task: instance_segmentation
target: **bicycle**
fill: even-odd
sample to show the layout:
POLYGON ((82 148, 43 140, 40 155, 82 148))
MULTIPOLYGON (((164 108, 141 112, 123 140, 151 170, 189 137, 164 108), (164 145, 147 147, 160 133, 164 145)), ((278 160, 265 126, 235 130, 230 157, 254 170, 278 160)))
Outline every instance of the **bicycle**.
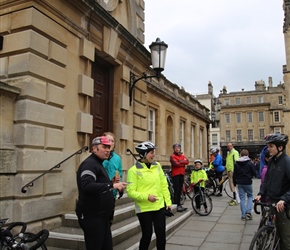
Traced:
MULTIPOLYGON (((170 194, 171 200, 173 203, 174 201, 174 190, 172 181, 171 170, 166 170, 168 171, 164 171, 167 181, 170 194)), ((180 195, 180 205, 183 205, 185 201, 185 194, 182 189, 182 191, 180 195)))
POLYGON ((25 232, 27 225, 23 222, 15 222, 11 224, 5 229, 3 229, 3 225, 7 223, 9 219, 5 218, 0 220, 0 250, 36 250, 38 249, 47 250, 47 249, 44 243, 48 237, 50 235, 49 234, 48 230, 44 229, 35 234, 29 232, 25 232), (20 232, 12 234, 12 233, 16 231, 16 229, 20 232), (21 227, 20 230, 17 227, 21 227))
MULTIPOLYGON (((253 249, 264 250, 278 250, 280 249, 279 245, 279 241, 280 241, 278 234, 277 236, 276 221, 276 204, 265 203, 263 202, 258 202, 254 200, 254 210, 256 214, 260 214, 261 213, 257 211, 257 206, 259 205, 263 208, 262 212, 262 216, 259 225, 258 229, 251 242, 249 250, 255 250, 253 249)), ((289 220, 290 218, 288 212, 286 212, 286 216, 289 220)))
POLYGON ((192 169, 189 166, 185 171, 184 181, 183 184, 182 191, 184 195, 185 196, 187 196, 191 201, 194 195, 194 192, 193 187, 192 187, 190 178, 191 178, 192 169))
POLYGON ((198 214, 202 216, 206 216, 210 214, 212 212, 213 206, 212 200, 210 196, 208 194, 206 190, 206 188, 204 192, 200 185, 200 183, 193 184, 195 185, 193 186, 198 187, 198 192, 196 192, 191 201, 192 201, 192 207, 194 211, 198 214))

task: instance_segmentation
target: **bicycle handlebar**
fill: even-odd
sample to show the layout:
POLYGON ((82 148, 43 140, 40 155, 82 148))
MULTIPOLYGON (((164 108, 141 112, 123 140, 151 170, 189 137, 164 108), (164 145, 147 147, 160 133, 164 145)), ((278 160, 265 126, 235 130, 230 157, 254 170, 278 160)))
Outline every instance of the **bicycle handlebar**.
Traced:
MULTIPOLYGON (((259 210, 258 212, 257 209, 258 204, 259 206, 263 206, 271 208, 271 207, 275 208, 276 206, 276 204, 274 203, 270 203, 262 202, 254 200, 253 199, 254 205, 254 210, 256 214, 260 214, 259 210)), ((288 203, 284 202, 285 209, 284 210, 285 213, 288 220, 289 219, 290 221, 290 214, 289 216, 290 211, 289 211, 290 209, 287 204, 288 203)))
POLYGON ((22 227, 20 231, 20 233, 24 233, 27 227, 26 223, 22 222, 13 222, 13 223, 6 228, 6 229, 10 231, 14 228, 18 226, 21 226, 22 227))
POLYGON ((25 243, 37 241, 38 242, 34 245, 29 247, 29 250, 36 250, 38 248, 42 245, 43 245, 46 240, 47 239, 49 235, 49 231, 45 229, 42 230, 36 234, 28 238, 23 239, 24 244, 25 243))

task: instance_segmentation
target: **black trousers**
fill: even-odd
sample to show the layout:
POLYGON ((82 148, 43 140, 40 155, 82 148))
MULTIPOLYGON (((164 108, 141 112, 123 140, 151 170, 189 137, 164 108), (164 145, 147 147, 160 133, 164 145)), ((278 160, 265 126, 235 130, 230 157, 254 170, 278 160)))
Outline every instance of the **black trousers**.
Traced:
POLYGON ((80 219, 79 217, 78 221, 80 226, 84 232, 84 236, 86 248, 86 250, 111 250, 113 249, 112 242, 112 237, 110 225, 110 220, 107 216, 107 218, 94 218, 80 219))
POLYGON ((138 213, 137 216, 139 220, 142 232, 142 236, 139 245, 139 250, 148 250, 150 244, 153 231, 153 229, 152 225, 154 226, 154 230, 156 235, 156 246, 157 250, 165 250, 166 240, 166 233, 165 212, 165 208, 163 208, 157 211, 152 211, 148 212, 138 213))
POLYGON ((184 180, 184 175, 179 175, 172 177, 172 181, 174 190, 174 204, 177 204, 177 206, 180 206, 180 197, 183 184, 184 180))
MULTIPOLYGON (((216 172, 216 177, 219 181, 219 183, 222 179, 223 172, 216 172)), ((221 194, 223 189, 223 185, 222 183, 219 187, 219 191, 221 194)))

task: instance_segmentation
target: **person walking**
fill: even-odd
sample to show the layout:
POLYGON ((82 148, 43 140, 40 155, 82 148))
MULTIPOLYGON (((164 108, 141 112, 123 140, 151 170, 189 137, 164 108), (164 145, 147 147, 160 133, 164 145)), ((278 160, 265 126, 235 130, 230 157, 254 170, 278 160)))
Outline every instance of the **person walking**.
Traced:
POLYGON ((166 242, 166 229, 165 216, 166 210, 171 210, 172 205, 167 181, 164 173, 162 167, 159 162, 154 161, 156 146, 151 142, 142 142, 135 147, 135 148, 141 158, 128 171, 127 178, 127 182, 129 185, 126 190, 129 197, 134 200, 136 213, 141 226, 142 234, 139 245, 139 250, 148 250, 150 244, 153 231, 152 224, 154 225, 154 231, 156 235, 156 246, 157 250, 165 250, 166 242))
MULTIPOLYGON (((123 172, 122 167, 122 163, 121 159, 119 155, 115 153, 115 136, 113 133, 109 132, 104 132, 103 135, 107 137, 107 138, 111 143, 110 153, 109 158, 103 161, 103 165, 111 181, 112 181, 114 177, 116 182, 120 182, 122 179, 122 174, 123 172)), ((114 208, 111 216, 110 223, 112 226, 114 215, 115 209, 114 208)), ((114 198, 115 201, 116 199, 118 191, 118 190, 113 190, 114 198)), ((123 192, 119 191, 119 195, 118 199, 119 199, 123 196, 123 192)))
POLYGON ((239 154, 237 150, 236 151, 232 143, 231 142, 227 144, 227 146, 228 150, 226 160, 226 169, 228 177, 230 189, 233 194, 233 199, 228 202, 230 206, 238 205, 238 203, 236 200, 236 195, 235 188, 233 182, 234 163, 239 159, 239 154))
POLYGON ((85 244, 87 250, 113 250, 112 241, 112 237, 110 225, 110 220, 112 212, 114 208, 114 198, 112 190, 117 189, 122 192, 123 192, 127 185, 127 183, 121 182, 116 182, 114 178, 111 181, 105 169, 102 164, 103 161, 109 157, 110 152, 111 142, 104 136, 100 136, 92 139, 91 155, 86 158, 80 165, 77 172, 78 199, 76 203, 76 214, 78 218, 78 222, 84 233, 85 244))
POLYGON ((240 201, 241 217, 242 220, 251 220, 252 218, 251 212, 252 208, 253 193, 252 180, 253 177, 256 176, 256 172, 255 165, 254 165, 249 157, 249 153, 247 149, 243 149, 240 154, 240 158, 236 161, 234 165, 233 181, 235 188, 238 184, 238 189, 240 201), (246 198, 247 195, 247 200, 246 198))
POLYGON ((178 212, 182 212, 187 210, 187 208, 182 207, 180 203, 180 197, 183 185, 184 179, 185 169, 189 162, 185 155, 181 152, 181 145, 177 143, 173 145, 173 149, 174 151, 172 155, 170 156, 171 170, 172 180, 174 192, 174 204, 177 204, 177 210, 178 212))
POLYGON ((268 169, 264 181, 256 198, 254 198, 258 201, 260 201, 262 197, 267 196, 270 202, 276 204, 276 208, 278 213, 276 215, 276 226, 278 235, 280 238, 280 250, 290 250, 290 220, 286 219, 284 213, 285 207, 284 203, 289 204, 290 202, 290 157, 285 153, 285 149, 287 144, 289 140, 287 135, 278 133, 268 135, 265 141, 266 145, 268 146, 268 150, 271 156, 268 163, 268 169))
MULTIPOLYGON (((219 155, 219 150, 218 148, 214 148, 210 151, 212 152, 214 156, 214 161, 213 159, 212 165, 213 165, 217 180, 218 178, 219 182, 221 182, 223 173, 225 171, 225 167, 222 164, 222 158, 220 154, 219 155)), ((217 191, 216 196, 222 196, 223 184, 221 184, 220 183, 218 193, 217 191)))

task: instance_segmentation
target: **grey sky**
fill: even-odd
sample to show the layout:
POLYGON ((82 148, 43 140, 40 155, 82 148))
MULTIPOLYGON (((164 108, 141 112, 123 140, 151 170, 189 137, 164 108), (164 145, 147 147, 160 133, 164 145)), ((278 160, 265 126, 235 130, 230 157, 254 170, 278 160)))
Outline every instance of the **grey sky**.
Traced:
POLYGON ((255 81, 264 80, 268 86, 268 77, 272 76, 274 86, 283 81, 282 65, 286 64, 283 28, 284 13, 282 8, 283 0, 218 0, 145 0, 145 45, 149 50, 148 46, 158 37, 168 44, 166 63, 163 73, 170 81, 184 87, 187 92, 194 94, 206 93, 208 82, 212 82, 214 90, 216 97, 225 84, 228 91, 253 90, 255 81))

